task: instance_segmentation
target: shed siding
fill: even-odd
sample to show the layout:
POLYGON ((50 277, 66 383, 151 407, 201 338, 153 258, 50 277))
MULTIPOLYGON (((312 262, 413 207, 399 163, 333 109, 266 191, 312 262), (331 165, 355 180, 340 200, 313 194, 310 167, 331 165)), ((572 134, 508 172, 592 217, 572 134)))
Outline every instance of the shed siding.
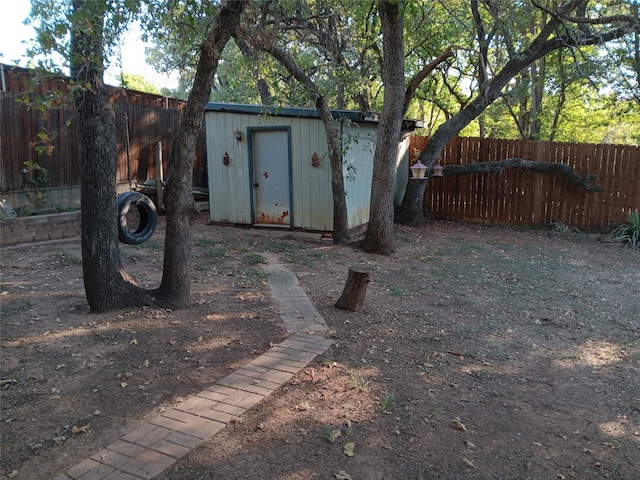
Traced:
POLYGON ((250 176, 246 130, 251 123, 251 118, 245 115, 227 113, 225 114, 207 114, 205 124, 207 143, 210 214, 210 221, 244 224, 251 224, 251 211, 250 176), (238 128, 244 134, 241 143, 235 140, 233 134, 234 128, 238 128), (227 152, 232 160, 228 166, 223 165, 223 157, 227 152))
POLYGON ((206 123, 209 178, 210 221, 223 222, 242 224, 251 224, 252 198, 251 194, 252 182, 247 137, 247 127, 276 127, 287 126, 291 127, 291 177, 293 202, 292 207, 292 227, 313 230, 332 231, 333 206, 331 191, 330 165, 327 155, 326 137, 322 123, 315 119, 296 118, 225 112, 206 112, 206 123), (323 159, 317 168, 312 166, 311 157, 316 151, 323 159), (233 136, 234 129, 239 129, 243 135, 242 141, 238 143, 233 136), (226 151, 232 159, 230 165, 224 166, 222 159, 226 151))
POLYGON ((373 165, 373 159, 375 151, 375 142, 377 126, 363 125, 344 125, 342 130, 343 148, 347 150, 343 160, 343 173, 345 180, 345 185, 348 222, 349 228, 354 228, 367 223, 369 219, 371 189, 373 165))
POLYGON ((409 180, 409 158, 410 136, 406 136, 399 144, 394 179, 394 202, 395 206, 399 206, 402 202, 406 188, 407 183, 409 180))
POLYGON ((293 184, 295 227, 311 230, 331 231, 333 222, 333 204, 331 190, 331 180, 330 163, 328 157, 326 138, 322 122, 311 119, 285 119, 294 120, 292 128, 293 184), (319 167, 312 167, 312 157, 315 152, 321 159, 319 167))
MULTIPOLYGON (((217 222, 252 225, 253 182, 248 147, 248 128, 290 127, 292 218, 291 227, 308 230, 329 231, 333 230, 333 205, 331 179, 331 169, 324 126, 319 118, 296 117, 276 114, 264 115, 256 113, 252 106, 231 107, 245 111, 212 110, 206 111, 205 124, 207 143, 210 210, 210 221, 217 222), (312 167, 312 157, 315 152, 320 158, 319 167, 312 167), (242 132, 243 139, 238 143, 234 137, 235 128, 242 132), (226 151, 232 160, 229 166, 223 165, 223 157, 226 151)), ((340 128, 344 153, 343 164, 343 173, 345 180, 348 228, 352 229, 367 223, 369 218, 372 175, 377 133, 377 123, 354 123, 353 119, 344 123, 340 128)), ((395 161, 394 198, 396 206, 401 202, 408 178, 409 136, 400 143, 395 161)))

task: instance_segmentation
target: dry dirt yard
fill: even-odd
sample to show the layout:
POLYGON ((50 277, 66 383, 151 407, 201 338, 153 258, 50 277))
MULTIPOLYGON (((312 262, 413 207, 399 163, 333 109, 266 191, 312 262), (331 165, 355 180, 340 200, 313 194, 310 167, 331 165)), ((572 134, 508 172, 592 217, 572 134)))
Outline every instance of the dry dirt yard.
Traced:
MULTIPOLYGON (((275 301, 271 297, 261 266, 268 251, 295 272, 306 292, 331 329, 334 346, 276 392, 158 477, 163 480, 230 479, 571 479, 640 479, 640 256, 637 252, 578 235, 434 222, 423 229, 396 227, 396 253, 388 257, 369 255, 315 238, 205 225, 200 218, 194 247, 193 308, 181 311, 143 308, 98 315, 89 313, 82 286, 79 240, 1 249, 1 478, 44 480, 61 473, 170 406, 198 392, 286 338, 275 301), (350 265, 364 265, 372 272, 363 314, 335 309, 350 265)), ((121 246, 123 264, 141 285, 156 286, 161 273, 163 226, 141 246, 121 246)))

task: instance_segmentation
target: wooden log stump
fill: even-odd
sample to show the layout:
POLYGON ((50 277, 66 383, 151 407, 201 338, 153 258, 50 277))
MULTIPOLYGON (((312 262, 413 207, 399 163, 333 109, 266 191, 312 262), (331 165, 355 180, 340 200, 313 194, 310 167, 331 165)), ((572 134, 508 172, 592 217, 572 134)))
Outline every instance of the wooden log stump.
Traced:
POLYGON ((335 305, 337 308, 357 312, 363 311, 367 287, 370 280, 370 272, 362 267, 353 266, 349 268, 347 280, 341 296, 335 305))

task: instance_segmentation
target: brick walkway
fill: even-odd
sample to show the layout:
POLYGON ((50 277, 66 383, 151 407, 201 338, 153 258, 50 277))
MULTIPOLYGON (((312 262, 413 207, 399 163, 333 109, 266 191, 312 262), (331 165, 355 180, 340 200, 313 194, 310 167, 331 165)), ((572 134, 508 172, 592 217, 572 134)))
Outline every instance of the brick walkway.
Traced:
POLYGON ((279 302, 281 315, 287 331, 291 336, 244 366, 218 381, 195 396, 169 409, 82 462, 54 478, 54 480, 129 480, 152 479, 194 449, 207 441, 224 428, 233 419, 244 413, 277 389, 317 356, 325 352, 332 343, 323 336, 328 330, 323 319, 309 300, 294 274, 277 261, 276 256, 268 256, 269 264, 263 267, 273 296, 279 302))

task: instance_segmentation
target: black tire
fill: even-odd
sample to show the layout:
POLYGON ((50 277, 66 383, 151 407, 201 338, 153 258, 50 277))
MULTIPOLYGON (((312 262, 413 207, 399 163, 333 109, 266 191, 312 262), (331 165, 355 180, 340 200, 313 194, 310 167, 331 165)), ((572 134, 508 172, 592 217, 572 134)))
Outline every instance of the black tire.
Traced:
POLYGON ((117 196, 118 212, 118 235, 120 242, 132 245, 138 245, 148 240, 154 232, 157 224, 158 216, 156 208, 152 201, 146 196, 141 193, 133 191, 127 191, 117 196), (128 228, 127 219, 127 215, 131 206, 135 206, 138 210, 140 219, 137 227, 134 232, 128 228))

